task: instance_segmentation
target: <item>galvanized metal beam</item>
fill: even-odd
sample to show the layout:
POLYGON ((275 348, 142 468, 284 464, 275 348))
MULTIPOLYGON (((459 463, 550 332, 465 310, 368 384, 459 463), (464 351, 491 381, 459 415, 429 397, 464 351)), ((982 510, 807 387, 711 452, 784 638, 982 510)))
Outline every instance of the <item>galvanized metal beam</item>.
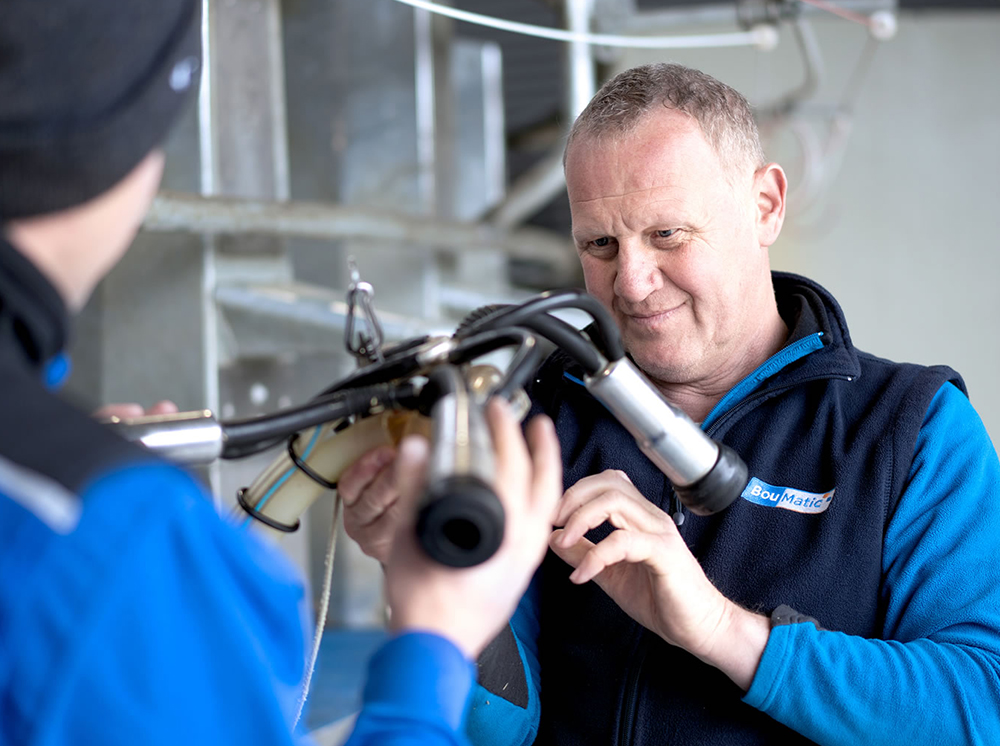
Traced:
POLYGON ((576 269, 577 261, 570 241, 543 229, 523 227, 509 232, 484 224, 447 221, 429 217, 395 214, 379 209, 306 202, 280 202, 220 197, 203 197, 187 193, 163 192, 157 196, 143 226, 145 230, 157 232, 173 231, 231 235, 262 234, 332 240, 351 239, 372 239, 399 244, 401 250, 407 250, 415 244, 458 252, 502 250, 508 257, 545 262, 561 275, 570 277, 576 269))

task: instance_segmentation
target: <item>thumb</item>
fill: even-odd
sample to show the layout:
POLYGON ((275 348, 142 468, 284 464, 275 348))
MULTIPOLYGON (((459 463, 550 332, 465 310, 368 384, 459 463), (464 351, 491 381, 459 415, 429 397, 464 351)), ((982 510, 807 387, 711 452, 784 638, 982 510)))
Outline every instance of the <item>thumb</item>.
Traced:
POLYGON ((556 529, 552 533, 549 539, 549 545, 553 552, 565 562, 574 568, 578 567, 586 555, 595 545, 586 538, 582 538, 574 544, 568 547, 561 546, 559 540, 564 533, 564 529, 556 529))

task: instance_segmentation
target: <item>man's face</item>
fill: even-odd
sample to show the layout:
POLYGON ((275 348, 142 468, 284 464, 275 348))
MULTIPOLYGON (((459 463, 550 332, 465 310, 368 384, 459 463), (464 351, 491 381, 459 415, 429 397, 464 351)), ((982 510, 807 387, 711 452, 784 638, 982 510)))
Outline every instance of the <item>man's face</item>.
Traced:
POLYGON ((757 212, 752 191, 753 174, 737 175, 722 163, 695 120, 682 113, 666 109, 647 117, 633 134, 619 140, 582 138, 575 141, 567 154, 566 175, 572 214, 572 231, 582 264, 587 290, 611 310, 621 330, 625 346, 638 365, 658 383, 702 385, 725 377, 725 370, 745 364, 763 282, 770 288, 766 250, 757 239, 757 212))

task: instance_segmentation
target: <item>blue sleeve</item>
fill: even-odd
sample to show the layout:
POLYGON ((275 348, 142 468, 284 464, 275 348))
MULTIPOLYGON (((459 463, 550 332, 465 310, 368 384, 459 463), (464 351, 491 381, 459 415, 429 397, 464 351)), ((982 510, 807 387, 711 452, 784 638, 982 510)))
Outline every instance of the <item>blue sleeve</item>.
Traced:
POLYGON ((466 731, 470 742, 475 746, 531 746, 538 731, 540 716, 540 672, 538 638, 540 629, 539 618, 539 569, 519 604, 510 622, 521 663, 527 681, 528 699, 527 708, 517 706, 477 684, 472 693, 466 731))
POLYGON ((450 641, 430 633, 410 632, 390 640, 373 657, 370 663, 367 683, 364 691, 362 708, 347 746, 459 746, 467 743, 461 731, 468 696, 474 680, 474 667, 450 641))
MULTIPOLYGON (((303 589, 293 568, 277 550, 223 522, 193 479, 170 466, 134 467, 103 478, 83 495, 84 513, 76 531, 54 545, 47 560, 48 578, 37 605, 39 642, 34 653, 24 652, 25 671, 48 670, 38 705, 33 744, 93 743, 148 746, 207 743, 272 746, 293 743, 292 726, 304 671, 306 627, 303 589)), ((33 646, 30 635, 22 643, 33 646)))
POLYGON ((822 745, 866 743, 875 745, 950 744, 994 744, 1000 741, 1000 466, 988 433, 966 397, 948 383, 934 397, 919 434, 909 481, 887 529, 882 553, 886 616, 882 640, 870 640, 799 624, 774 628, 745 701, 822 745))

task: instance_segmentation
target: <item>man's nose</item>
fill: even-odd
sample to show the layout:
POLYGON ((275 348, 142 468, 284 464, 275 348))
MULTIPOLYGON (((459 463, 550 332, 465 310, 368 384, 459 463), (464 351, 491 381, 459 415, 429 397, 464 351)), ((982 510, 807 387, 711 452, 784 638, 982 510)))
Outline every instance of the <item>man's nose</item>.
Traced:
POLYGON ((637 241, 620 241, 617 256, 617 271, 614 286, 615 295, 629 303, 638 303, 644 300, 662 285, 662 277, 656 262, 655 251, 637 241))

